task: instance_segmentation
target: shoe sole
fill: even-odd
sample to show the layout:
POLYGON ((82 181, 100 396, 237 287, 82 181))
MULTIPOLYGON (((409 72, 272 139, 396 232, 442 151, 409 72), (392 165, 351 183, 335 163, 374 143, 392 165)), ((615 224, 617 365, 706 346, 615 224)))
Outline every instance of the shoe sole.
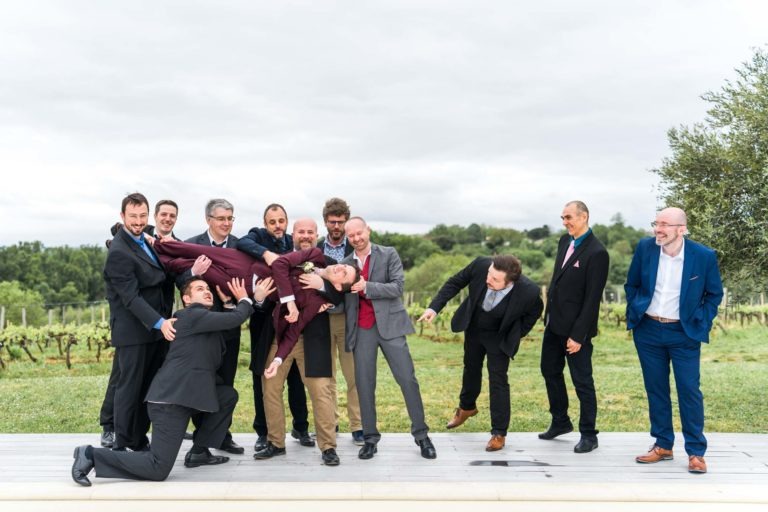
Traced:
POLYGON ((276 453, 270 456, 258 457, 254 453, 254 460, 268 460, 275 457, 280 456, 286 455, 286 451, 284 451, 280 453, 276 453))
POLYGON ((692 469, 688 469, 688 472, 692 474, 703 474, 707 473, 707 470, 700 470, 692 469))
POLYGON ((329 466, 336 466, 340 465, 340 460, 336 460, 334 461, 323 461, 324 465, 329 466))
POLYGON ((538 438, 542 440, 552 440, 562 435, 565 435, 574 431, 572 427, 571 429, 564 431, 558 433, 554 435, 548 435, 540 434, 539 433, 538 438))
POLYGON ((217 462, 207 463, 190 463, 184 462, 184 466, 188 468, 194 468, 202 466, 206 466, 219 465, 227 462, 231 459, 224 457, 224 459, 217 462))
MULTIPOLYGON (((80 481, 74 478, 74 473, 72 470, 72 477, 75 482, 76 483, 82 486, 92 486, 92 484, 88 478, 87 477, 87 473, 84 477, 84 481, 80 481)), ((77 460, 78 456, 79 446, 74 449, 73 455, 73 459, 77 460)))
POLYGON ((662 457, 658 460, 654 461, 645 460, 641 460, 637 458, 634 460, 638 463, 643 464, 654 464, 663 461, 673 460, 675 459, 671 456, 667 457, 662 457))

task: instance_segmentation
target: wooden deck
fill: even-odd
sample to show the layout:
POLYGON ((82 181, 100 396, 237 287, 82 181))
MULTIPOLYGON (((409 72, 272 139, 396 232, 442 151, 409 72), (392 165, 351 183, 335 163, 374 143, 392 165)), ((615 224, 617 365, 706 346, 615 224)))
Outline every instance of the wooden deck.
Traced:
POLYGON ((540 441, 534 433, 509 433, 506 449, 491 454, 484 451, 487 434, 437 433, 432 435, 439 456, 435 461, 423 459, 408 434, 384 434, 377 454, 372 460, 360 461, 349 434, 339 434, 338 451, 342 464, 336 468, 321 465, 319 449, 302 447, 290 438, 287 442, 287 455, 263 462, 252 459, 254 434, 235 434, 236 441, 246 447, 246 453, 221 466, 184 469, 182 456, 192 443, 185 441, 176 466, 166 482, 137 482, 93 477, 90 489, 76 485, 69 476, 74 446, 99 443, 97 434, 0 434, 0 507, 3 511, 130 510, 257 510, 284 510, 311 509, 340 511, 409 510, 511 510, 559 511, 648 510, 694 510, 725 510, 768 510, 768 434, 707 434, 710 446, 706 456, 710 473, 695 476, 687 473, 687 460, 679 438, 676 460, 645 466, 634 462, 634 456, 645 451, 651 441, 646 433, 602 433, 599 448, 590 454, 575 454, 572 449, 579 434, 568 434, 554 441, 540 441))

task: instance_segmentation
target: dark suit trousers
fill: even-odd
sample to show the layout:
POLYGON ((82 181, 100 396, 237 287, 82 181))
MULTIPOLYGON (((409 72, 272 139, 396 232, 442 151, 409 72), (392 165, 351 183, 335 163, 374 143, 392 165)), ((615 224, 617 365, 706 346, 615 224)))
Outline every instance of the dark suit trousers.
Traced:
MULTIPOLYGON (((200 411, 173 404, 148 403, 148 409, 153 427, 151 451, 141 452, 114 451, 100 448, 93 451, 95 471, 97 477, 160 481, 165 480, 171 471, 180 450, 190 417, 200 411)), ((230 386, 217 386, 217 392, 220 408, 218 412, 201 414, 202 421, 195 435, 195 445, 216 448, 222 444, 238 398, 236 391, 230 386)))
POLYGON ((114 404, 115 392, 119 371, 119 367, 116 350, 113 354, 113 361, 110 375, 105 395, 100 411, 100 415, 99 422, 104 432, 114 432, 114 404))
POLYGON ((704 425, 704 412, 703 395, 700 389, 700 363, 701 343, 687 336, 680 323, 660 323, 645 316, 633 330, 633 335, 641 366, 649 404, 649 413, 651 425, 651 435, 660 447, 671 450, 674 443, 674 435, 669 375, 671 361, 674 374, 686 454, 704 456, 707 448, 707 441, 703 433, 704 425))
POLYGON ((486 358, 489 378, 489 384, 491 423, 491 434, 506 436, 510 420, 510 393, 508 379, 508 371, 510 358, 499 349, 498 334, 474 330, 469 330, 465 333, 464 354, 464 367, 459 405, 463 410, 472 410, 477 407, 476 401, 481 391, 483 362, 486 358))
POLYGON ((541 371, 545 381, 552 418, 552 427, 566 427, 572 425, 568 412, 569 401, 563 371, 567 362, 576 393, 580 403, 579 431, 584 438, 596 439, 598 432, 595 428, 597 411, 597 403, 592 371, 591 359, 593 348, 591 340, 585 340, 580 350, 572 355, 567 354, 566 349, 567 336, 561 336, 553 333, 548 326, 544 333, 541 356, 541 371))
POLYGON ((168 348, 166 341, 158 341, 153 343, 115 347, 115 355, 118 359, 119 372, 115 389, 113 414, 115 431, 115 447, 141 450, 148 442, 147 433, 149 429, 150 422, 144 400, 150 384, 162 363, 168 348))
MULTIPOLYGON (((266 365, 266 360, 272 341, 274 330, 271 325, 272 319, 271 310, 255 310, 251 317, 249 326, 251 339, 251 357, 250 368, 252 373, 255 411, 253 426, 254 431, 260 436, 266 436, 268 431, 263 398, 262 378, 266 365)), ((305 389, 298 367, 294 362, 291 367, 287 379, 289 411, 291 411, 293 428, 301 432, 309 431, 307 400, 305 389)))

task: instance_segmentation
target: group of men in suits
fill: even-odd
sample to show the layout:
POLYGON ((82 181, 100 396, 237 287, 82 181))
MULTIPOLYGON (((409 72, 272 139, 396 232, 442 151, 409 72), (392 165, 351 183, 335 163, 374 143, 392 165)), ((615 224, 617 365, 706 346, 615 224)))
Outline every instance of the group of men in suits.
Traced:
MULTIPOLYGON (((289 269, 309 258, 311 247, 320 246, 331 264, 330 254, 358 270, 360 280, 347 282, 343 298, 317 273, 295 275, 291 293, 302 295, 304 287, 326 292, 334 316, 322 311, 303 327, 299 341, 281 353, 266 312, 254 313, 259 334, 252 341, 251 367, 260 388, 253 428, 259 433, 254 458, 261 461, 284 453, 285 418, 281 390, 294 370, 300 379, 289 402, 294 416, 294 437, 309 446, 304 383, 310 391, 323 462, 329 466, 340 463, 334 449, 338 418, 335 402, 335 358, 330 345, 343 339, 344 350, 337 351, 352 358, 340 364, 359 399, 360 429, 353 430, 353 439, 361 444, 359 459, 372 459, 381 436, 377 428, 375 398, 377 356, 380 347, 404 396, 414 438, 423 458, 437 457, 428 433, 421 394, 405 336, 415 331, 401 301, 404 285, 402 262, 394 248, 372 244, 368 224, 360 217, 349 217, 348 207, 328 224, 328 239, 317 245, 317 226, 310 218, 295 221, 293 236, 287 234, 288 216, 277 203, 266 207, 263 228, 254 228, 240 240, 231 235, 234 207, 224 200, 211 200, 206 209, 209 231, 187 241, 208 246, 237 248, 272 265, 283 255, 289 269)), ((706 472, 702 397, 699 387, 700 342, 706 341, 723 292, 715 252, 684 238, 688 225, 683 210, 668 208, 659 212, 654 227, 655 240, 646 238, 638 245, 626 283, 628 328, 633 331, 648 396, 652 435, 657 439, 648 453, 635 458, 640 464, 671 460, 674 438, 668 377, 670 360, 674 366, 690 472, 706 472)), ((170 312, 174 283, 185 286, 204 275, 212 260, 200 255, 188 271, 171 280, 143 235, 149 206, 141 194, 131 194, 122 202, 123 227, 115 236, 105 268, 116 356, 115 409, 115 446, 140 452, 149 450, 146 434, 150 419, 140 405, 167 350, 164 340, 172 341, 177 334, 170 312)), ((589 227, 589 210, 581 200, 567 203, 560 218, 567 232, 560 240, 545 310, 541 362, 552 419, 549 428, 538 436, 546 441, 573 431, 563 371, 567 362, 580 405, 578 454, 598 448, 596 422, 597 404, 591 360, 601 298, 608 274, 608 253, 589 227)), ((478 413, 476 401, 481 389, 483 360, 487 360, 490 388, 491 436, 485 450, 502 450, 510 420, 508 366, 544 309, 539 288, 522 274, 520 261, 509 255, 477 259, 446 282, 419 320, 431 322, 447 302, 467 286, 470 292, 452 318, 452 330, 465 332, 464 367, 459 405, 446 428, 456 428, 478 413)), ((196 436, 190 456, 199 465, 223 462, 209 453, 208 447, 243 453, 228 431, 232 412, 206 425, 203 415, 190 413, 200 433, 215 425, 216 435, 196 436)), ((216 332, 225 347, 216 383, 232 388, 239 349, 239 322, 235 328, 216 332)), ((99 456, 83 447, 76 450, 72 477, 81 484, 99 456)), ((260 303, 272 292, 272 280, 262 280, 253 290, 260 303)), ((289 306, 285 315, 296 318, 295 295, 280 299, 289 306)), ((211 295, 212 308, 220 311, 227 296, 211 295)), ((154 458, 153 475, 162 475, 166 468, 154 458)), ((174 446, 163 436, 166 459, 174 446)), ((351 409, 350 426, 356 427, 351 409)))
MULTIPOLYGON (((653 225, 655 238, 643 239, 638 245, 626 280, 627 326, 633 334, 644 377, 654 443, 647 454, 636 457, 637 463, 653 463, 672 459, 674 439, 668 368, 671 360, 677 387, 689 473, 706 473, 707 467, 703 457, 707 447, 703 431, 704 420, 699 368, 701 342, 706 342, 723 293, 715 251, 684 238, 687 231, 687 217, 678 207, 660 210, 653 225)), ((599 307, 609 268, 608 252, 589 227, 589 210, 582 201, 567 202, 560 217, 567 233, 561 237, 547 294, 540 367, 547 391, 552 424, 537 437, 548 441, 573 430, 564 375, 566 362, 580 403, 579 425, 580 439, 573 449, 577 453, 589 453, 598 447, 596 423, 597 403, 592 370, 593 339, 597 334, 599 307)), ((528 334, 543 310, 539 288, 522 274, 520 263, 514 256, 479 257, 445 283, 419 320, 431 323, 443 307, 465 287, 470 290, 450 321, 453 332, 465 332, 463 376, 459 404, 446 428, 454 429, 478 413, 476 401, 481 389, 483 359, 487 360, 490 396, 491 437, 486 446, 487 452, 503 449, 510 418, 508 367, 519 347, 520 338, 528 334)))

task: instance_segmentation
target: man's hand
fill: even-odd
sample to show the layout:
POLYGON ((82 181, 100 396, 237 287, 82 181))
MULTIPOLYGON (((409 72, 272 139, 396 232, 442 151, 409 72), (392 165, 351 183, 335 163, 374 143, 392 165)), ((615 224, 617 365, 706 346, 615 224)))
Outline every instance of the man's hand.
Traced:
POLYGON ((289 323, 296 323, 299 317, 299 312, 294 300, 286 303, 288 314, 284 316, 289 323))
POLYGON ((191 272, 193 276, 202 276, 208 269, 212 263, 211 259, 204 255, 200 255, 193 264, 191 268, 191 272))
POLYGON ((268 277, 258 281, 254 290, 254 300, 260 303, 264 302, 269 295, 274 292, 276 288, 273 281, 272 277, 268 277))
POLYGON ((271 267, 272 263, 278 258, 279 258, 279 255, 273 252, 269 251, 265 251, 262 255, 264 261, 267 265, 271 267))
POLYGON ((268 379, 273 378, 276 374, 279 367, 283 362, 276 358, 270 364, 265 370, 264 373, 265 378, 268 379))
POLYGON ((216 285, 216 291, 218 295, 218 296, 222 303, 227 304, 231 302, 232 301, 232 297, 228 295, 227 296, 223 290, 222 291, 219 285, 216 285))
POLYGON ((164 320, 161 326, 160 330, 164 337, 168 341, 173 341, 175 338, 175 333, 176 331, 173 325, 177 319, 174 318, 164 320))
POLYGON ((357 293, 364 292, 366 287, 366 283, 365 279, 361 275, 358 281, 352 285, 351 290, 353 293, 357 293))
POLYGON ((566 352, 571 355, 575 354, 576 353, 580 350, 582 346, 581 343, 577 342, 571 338, 570 337, 567 341, 566 346, 566 352))
POLYGON ((329 303, 325 303, 321 305, 318 311, 318 314, 322 313, 333 307, 333 304, 329 303))
POLYGON ((145 235, 144 237, 144 241, 149 245, 153 248, 156 240, 155 237, 145 235))
POLYGON ((428 323, 432 323, 432 322, 437 315, 437 313, 433 310, 428 308, 424 312, 419 318, 417 321, 419 322, 423 322, 424 321, 428 323))
MULTIPOLYGON (((248 296, 246 288, 245 289, 244 279, 232 278, 232 280, 227 283, 228 287, 233 294, 237 302, 244 298, 248 296)), ((217 290, 218 292, 218 285, 217 290)))
POLYGON ((308 289, 323 290, 325 285, 323 279, 319 275, 312 273, 308 274, 301 274, 299 277, 299 282, 303 285, 302 289, 308 289))

